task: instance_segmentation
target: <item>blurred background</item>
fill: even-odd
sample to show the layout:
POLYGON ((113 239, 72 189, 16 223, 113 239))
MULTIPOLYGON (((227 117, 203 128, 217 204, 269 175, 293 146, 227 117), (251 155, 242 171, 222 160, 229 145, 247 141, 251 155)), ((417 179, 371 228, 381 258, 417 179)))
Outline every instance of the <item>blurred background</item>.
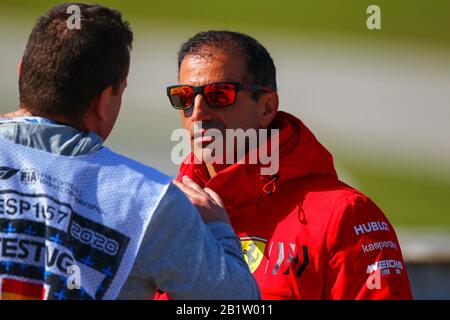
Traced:
MULTIPOLYGON (((181 126, 178 113, 170 107, 165 92, 165 86, 177 83, 176 53, 181 43, 197 32, 212 29, 224 29, 248 33, 257 39, 269 50, 276 63, 281 109, 299 116, 333 154, 340 178, 370 196, 382 209, 397 229, 416 299, 450 299, 450 0, 399 0, 393 1, 335 0, 219 1, 177 0, 167 1, 113 1, 94 1, 119 9, 132 26, 135 36, 129 80, 120 117, 107 146, 172 175, 177 174, 177 165, 170 161, 171 148, 177 143, 170 140, 172 130, 181 126), (381 30, 368 30, 366 8, 373 3, 381 7, 381 30)), ((2 0, 0 4, 0 114, 18 109, 17 67, 30 32, 38 16, 60 1, 2 0)))

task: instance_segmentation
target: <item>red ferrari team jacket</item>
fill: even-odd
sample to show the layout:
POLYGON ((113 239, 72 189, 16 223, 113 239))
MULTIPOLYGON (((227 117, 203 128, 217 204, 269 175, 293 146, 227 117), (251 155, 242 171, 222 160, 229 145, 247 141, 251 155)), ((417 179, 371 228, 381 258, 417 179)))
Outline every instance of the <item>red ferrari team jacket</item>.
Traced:
MULTIPOLYGON (((273 176, 260 176, 260 165, 242 164, 231 165, 218 172, 216 176, 210 179, 205 164, 182 164, 178 178, 187 175, 202 186, 211 188, 220 195, 229 214, 232 225, 241 240, 244 256, 261 289, 263 299, 413 299, 399 243, 393 228, 384 214, 368 197, 339 180, 335 171, 331 154, 322 146, 307 127, 298 118, 280 111, 271 126, 279 129, 280 153, 279 172, 273 176)), ((168 298, 161 295, 155 298, 168 298)), ((193 159, 192 153, 188 159, 193 159)))

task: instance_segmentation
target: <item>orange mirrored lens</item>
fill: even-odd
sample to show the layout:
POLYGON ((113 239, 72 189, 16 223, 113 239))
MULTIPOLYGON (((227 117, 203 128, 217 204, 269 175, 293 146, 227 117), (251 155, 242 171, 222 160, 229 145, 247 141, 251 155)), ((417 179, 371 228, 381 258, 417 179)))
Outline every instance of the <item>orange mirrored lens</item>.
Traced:
POLYGON ((235 102, 236 93, 235 88, 233 84, 211 84, 204 87, 204 94, 205 98, 209 104, 213 106, 220 107, 231 105, 235 102))
POLYGON ((175 87, 170 89, 169 93, 171 102, 173 106, 180 108, 186 108, 190 107, 193 103, 194 97, 194 89, 188 86, 178 86, 180 87, 175 87))

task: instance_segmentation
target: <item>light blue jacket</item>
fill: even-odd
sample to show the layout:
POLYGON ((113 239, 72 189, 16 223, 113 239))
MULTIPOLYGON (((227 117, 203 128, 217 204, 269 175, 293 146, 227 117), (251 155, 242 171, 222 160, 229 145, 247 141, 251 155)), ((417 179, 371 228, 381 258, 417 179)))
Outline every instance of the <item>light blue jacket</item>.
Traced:
MULTIPOLYGON (((260 299, 259 289, 243 258, 240 242, 230 226, 221 222, 215 222, 204 225, 197 211, 179 189, 171 183, 158 206, 146 232, 132 269, 119 295, 119 299, 152 299, 157 288, 166 291, 172 299, 260 299)), ((102 148, 103 141, 95 133, 85 133, 68 126, 52 123, 8 122, 0 123, 0 136, 22 145, 60 155, 74 157, 96 152, 102 148)), ((2 154, 8 150, 1 150, 2 154)))

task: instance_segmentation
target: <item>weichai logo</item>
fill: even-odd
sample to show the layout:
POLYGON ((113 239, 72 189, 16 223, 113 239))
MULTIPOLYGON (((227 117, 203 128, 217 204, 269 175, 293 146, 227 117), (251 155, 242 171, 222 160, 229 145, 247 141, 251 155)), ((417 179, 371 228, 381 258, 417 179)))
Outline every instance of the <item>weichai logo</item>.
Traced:
POLYGON ((2 166, 1 168, 0 166, 0 180, 7 180, 14 176, 15 174, 19 172, 19 170, 17 169, 2 166))

